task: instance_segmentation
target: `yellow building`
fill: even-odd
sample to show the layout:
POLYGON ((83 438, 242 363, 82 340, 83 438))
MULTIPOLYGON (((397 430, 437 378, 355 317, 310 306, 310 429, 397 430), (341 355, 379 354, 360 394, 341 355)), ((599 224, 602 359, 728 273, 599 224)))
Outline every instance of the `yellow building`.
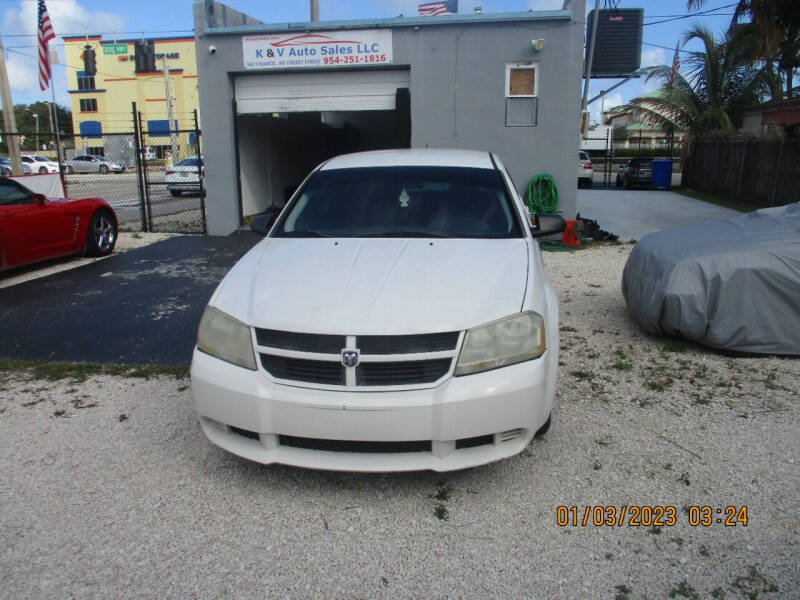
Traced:
POLYGON ((194 154, 194 134, 188 131, 170 137, 169 130, 191 130, 195 129, 194 112, 198 107, 197 73, 194 38, 149 38, 150 48, 153 52, 155 69, 144 70, 141 60, 146 51, 138 39, 104 40, 99 36, 64 37, 69 90, 75 139, 75 151, 96 154, 113 155, 114 159, 124 159, 131 154, 132 136, 109 135, 133 132, 132 105, 134 101, 141 118, 148 158, 161 158, 176 143, 181 154, 194 154), (85 75, 83 55, 86 44, 95 50, 96 73, 93 77, 85 75), (169 126, 167 88, 172 96, 173 127, 169 126), (136 60, 136 52, 141 52, 140 61, 136 60), (165 79, 164 70, 165 65, 168 75, 165 79))

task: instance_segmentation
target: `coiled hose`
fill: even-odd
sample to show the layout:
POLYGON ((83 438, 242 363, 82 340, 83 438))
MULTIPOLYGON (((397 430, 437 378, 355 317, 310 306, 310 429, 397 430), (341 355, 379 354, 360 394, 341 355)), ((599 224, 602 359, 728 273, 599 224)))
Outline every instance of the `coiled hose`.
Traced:
POLYGON ((538 173, 533 176, 528 184, 525 196, 525 201, 529 209, 531 216, 538 213, 555 213, 558 205, 558 194, 556 185, 552 176, 546 173, 538 173))

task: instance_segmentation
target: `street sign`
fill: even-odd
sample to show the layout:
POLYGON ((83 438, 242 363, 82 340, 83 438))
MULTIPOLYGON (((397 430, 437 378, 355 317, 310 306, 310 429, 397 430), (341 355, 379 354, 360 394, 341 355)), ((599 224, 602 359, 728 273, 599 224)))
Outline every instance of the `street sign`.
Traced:
POLYGON ((103 44, 103 54, 107 55, 128 54, 128 44, 103 44))

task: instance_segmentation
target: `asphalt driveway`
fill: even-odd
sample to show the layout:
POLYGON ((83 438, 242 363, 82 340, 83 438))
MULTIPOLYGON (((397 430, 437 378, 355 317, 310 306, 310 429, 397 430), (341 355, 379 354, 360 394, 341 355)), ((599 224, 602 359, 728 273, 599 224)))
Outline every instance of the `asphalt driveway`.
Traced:
POLYGON ((57 361, 83 361, 104 363, 186 365, 190 363, 198 323, 204 307, 216 286, 233 264, 262 237, 256 233, 244 231, 226 237, 184 236, 168 239, 143 248, 113 255, 107 259, 0 290, 0 357, 57 361))
POLYGON ((736 211, 667 191, 626 189, 578 189, 577 209, 582 217, 597 220, 601 228, 619 236, 620 240, 639 240, 646 234, 664 229, 702 221, 722 219, 740 214, 736 211))

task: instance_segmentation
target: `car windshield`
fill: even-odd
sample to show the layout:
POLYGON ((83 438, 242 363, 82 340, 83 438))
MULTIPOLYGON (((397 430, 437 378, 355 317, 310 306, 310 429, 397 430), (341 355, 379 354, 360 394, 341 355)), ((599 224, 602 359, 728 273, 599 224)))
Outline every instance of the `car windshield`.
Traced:
POLYGON ((521 232, 512 203, 507 194, 500 174, 492 169, 452 167, 372 167, 319 171, 309 180, 275 229, 274 235, 280 237, 435 237, 497 238, 520 237, 521 232))
POLYGON ((190 166, 194 167, 198 166, 198 160, 195 156, 194 158, 186 158, 177 163, 175 166, 190 166))
POLYGON ((30 158, 32 158, 36 161, 41 162, 49 162, 52 160, 45 157, 37 155, 35 155, 30 158))

